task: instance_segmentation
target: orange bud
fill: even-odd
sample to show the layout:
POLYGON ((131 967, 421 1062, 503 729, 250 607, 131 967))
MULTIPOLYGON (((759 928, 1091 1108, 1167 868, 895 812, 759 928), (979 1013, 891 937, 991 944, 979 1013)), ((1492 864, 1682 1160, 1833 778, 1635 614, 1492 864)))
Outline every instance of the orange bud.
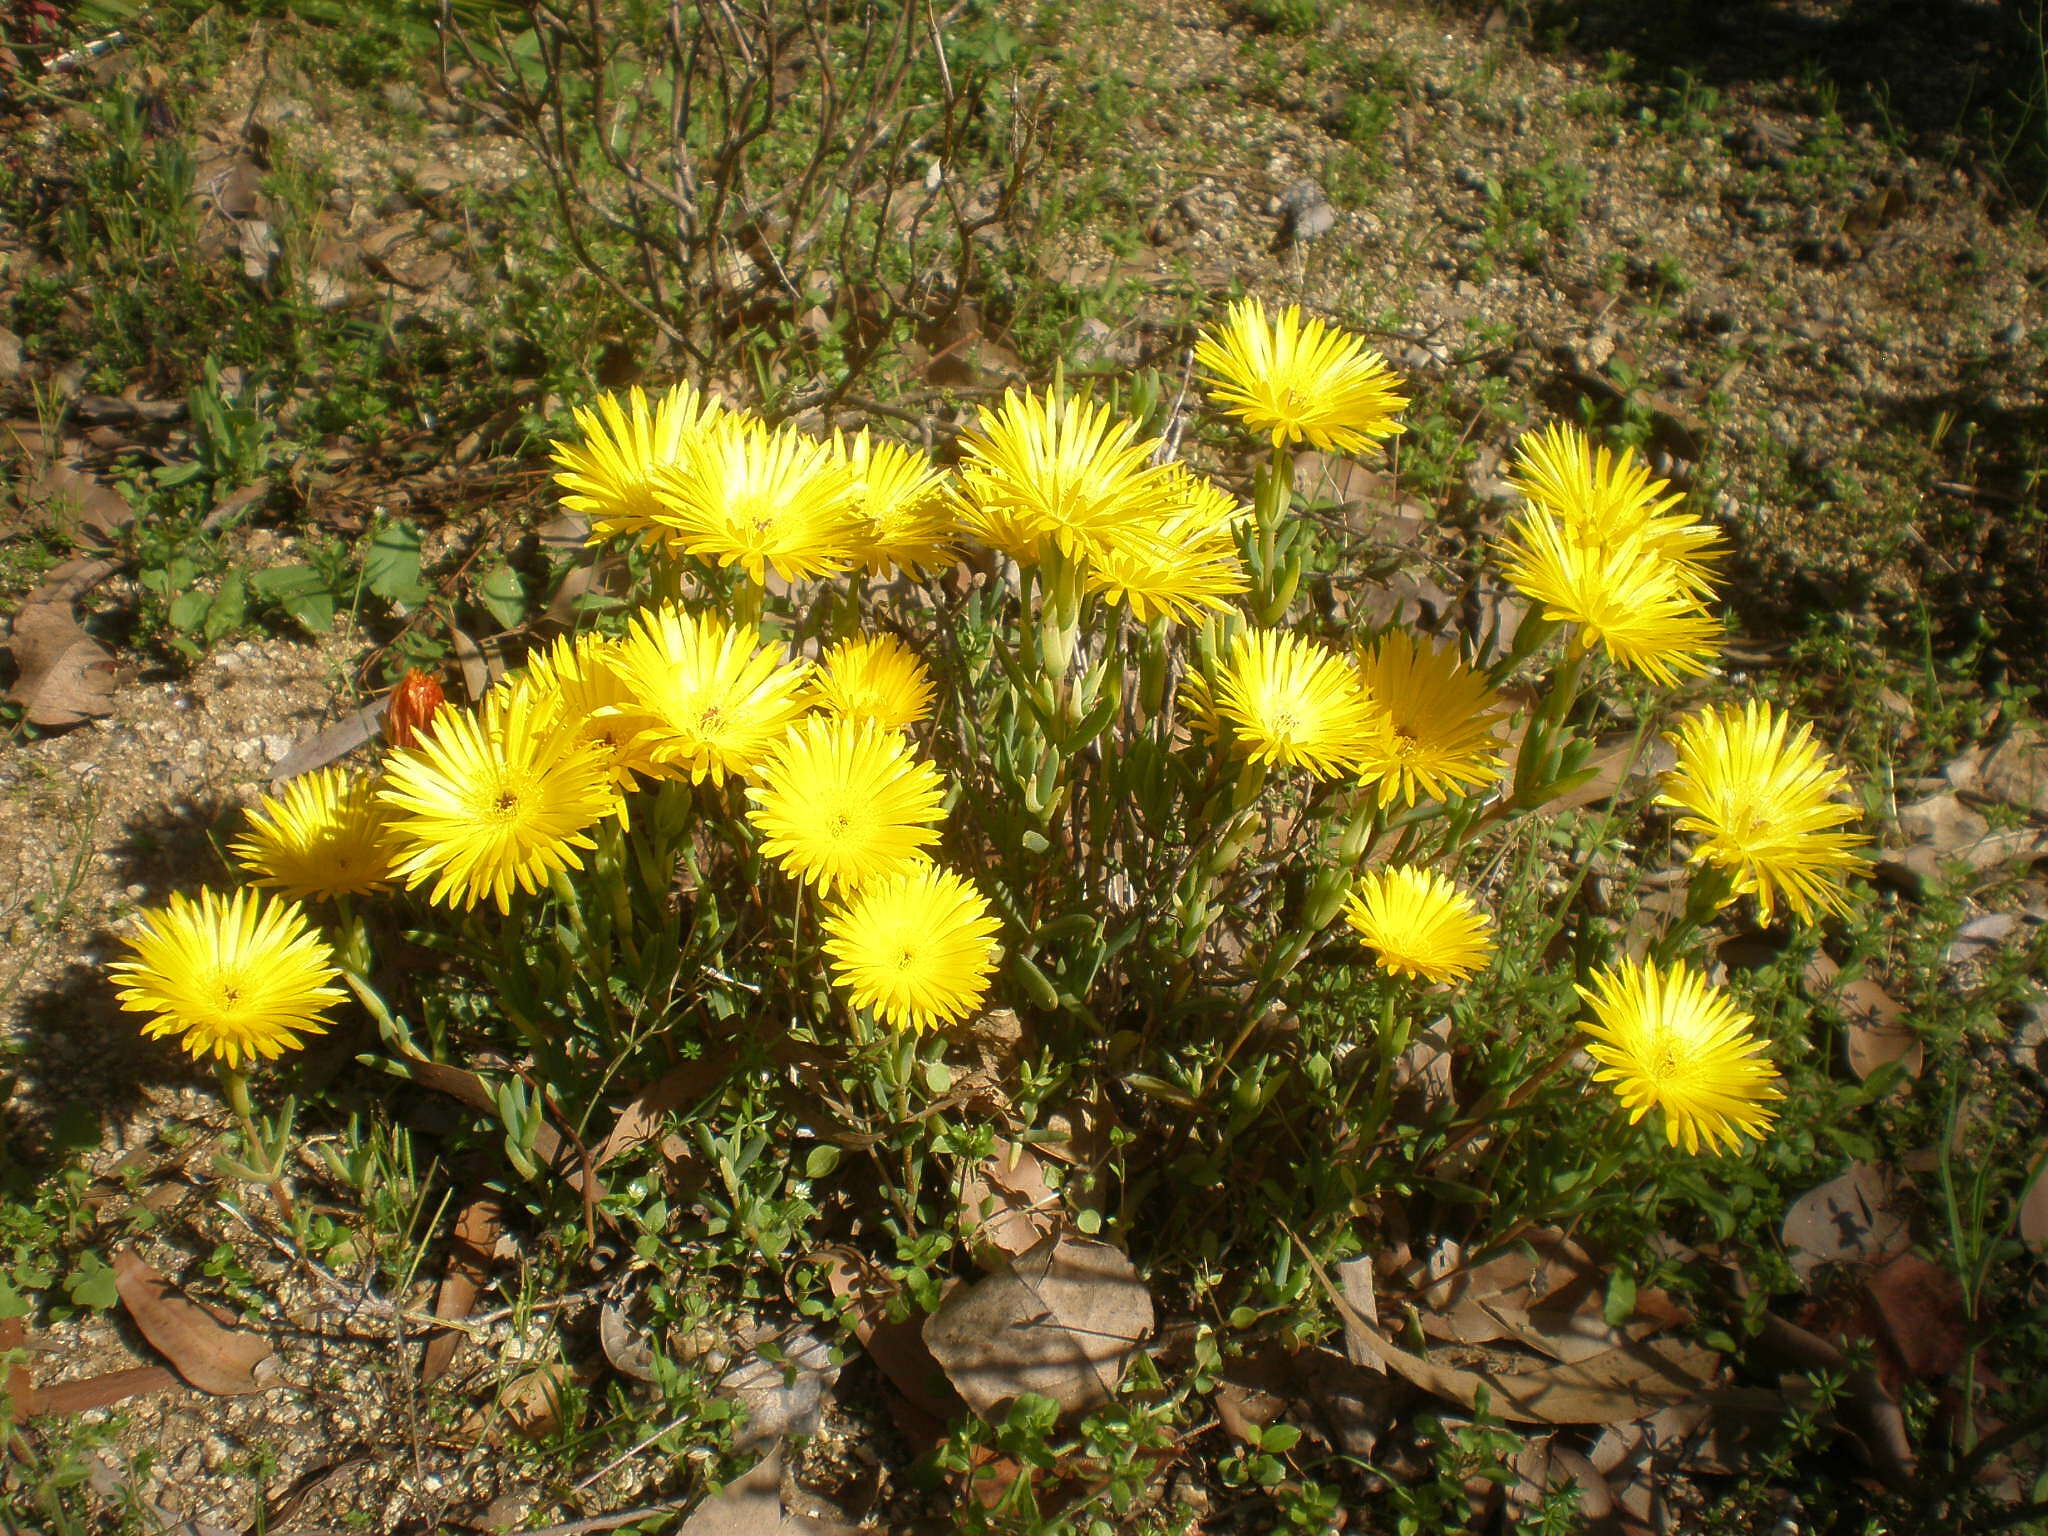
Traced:
POLYGON ((439 682, 430 674, 415 668, 409 669, 391 694, 383 722, 384 740, 394 748, 411 747, 420 735, 428 733, 433 717, 445 702, 445 694, 439 682))

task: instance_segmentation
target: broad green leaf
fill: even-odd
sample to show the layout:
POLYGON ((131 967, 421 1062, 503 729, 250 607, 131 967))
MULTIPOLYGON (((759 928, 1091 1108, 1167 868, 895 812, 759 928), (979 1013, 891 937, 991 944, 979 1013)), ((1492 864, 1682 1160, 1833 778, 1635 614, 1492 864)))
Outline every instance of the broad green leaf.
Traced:
POLYGON ((527 595, 521 578, 510 566, 501 564, 493 569, 478 585, 477 594, 480 601, 504 629, 513 629, 526 618, 528 604, 527 595))
POLYGON ((217 642, 244 622, 247 616, 247 588, 241 571, 230 571, 221 581, 212 601, 207 608, 202 628, 203 637, 209 643, 217 642))
POLYGON ((374 529, 364 556, 363 573, 365 583, 372 593, 391 602, 413 605, 425 601, 430 594, 421 581, 421 537, 417 529, 405 524, 385 523, 374 529))
POLYGON ((168 611, 168 620, 174 629, 187 632, 197 629, 204 620, 212 604, 213 595, 201 590, 189 588, 180 592, 171 602, 168 611))

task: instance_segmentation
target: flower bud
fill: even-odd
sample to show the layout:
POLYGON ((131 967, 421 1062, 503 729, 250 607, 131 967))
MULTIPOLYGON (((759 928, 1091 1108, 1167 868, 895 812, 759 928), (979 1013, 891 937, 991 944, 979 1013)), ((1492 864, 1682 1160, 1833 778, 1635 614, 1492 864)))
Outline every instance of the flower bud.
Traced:
POLYGON ((440 684, 431 674, 415 668, 409 669, 391 694, 383 720, 383 733, 386 743, 395 748, 411 747, 420 735, 427 733, 435 714, 445 702, 445 694, 440 684))

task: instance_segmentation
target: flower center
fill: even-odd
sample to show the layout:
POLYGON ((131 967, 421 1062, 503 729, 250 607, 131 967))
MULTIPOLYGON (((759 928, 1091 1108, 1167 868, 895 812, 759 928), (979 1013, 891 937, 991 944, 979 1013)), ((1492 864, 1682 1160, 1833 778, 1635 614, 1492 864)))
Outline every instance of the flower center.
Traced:
POLYGON ((1421 755, 1422 745, 1416 732, 1407 726, 1397 724, 1393 729, 1393 743, 1395 755, 1402 761, 1410 761, 1421 755))

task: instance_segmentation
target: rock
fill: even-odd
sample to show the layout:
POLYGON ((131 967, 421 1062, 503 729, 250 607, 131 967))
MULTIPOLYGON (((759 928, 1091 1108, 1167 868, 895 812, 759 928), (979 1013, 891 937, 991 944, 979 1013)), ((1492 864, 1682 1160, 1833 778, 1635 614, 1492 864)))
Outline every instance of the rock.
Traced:
POLYGON ((1279 250, 1318 238, 1335 226, 1336 214, 1319 182, 1304 179, 1295 183, 1281 196, 1279 209, 1280 227, 1273 248, 1279 250))

